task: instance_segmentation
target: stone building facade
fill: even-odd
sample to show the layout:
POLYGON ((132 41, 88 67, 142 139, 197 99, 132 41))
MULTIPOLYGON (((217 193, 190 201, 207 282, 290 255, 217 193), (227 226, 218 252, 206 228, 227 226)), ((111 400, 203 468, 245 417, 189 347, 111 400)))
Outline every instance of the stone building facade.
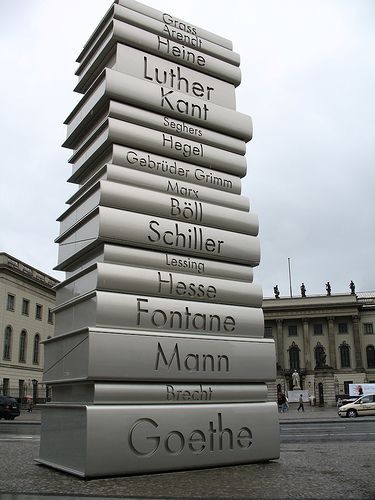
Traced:
POLYGON ((265 321, 265 337, 275 339, 277 364, 277 378, 275 386, 270 388, 270 394, 274 399, 277 387, 283 392, 292 391, 292 374, 295 369, 300 374, 301 388, 315 398, 316 404, 323 406, 334 406, 339 395, 349 394, 349 384, 375 383, 375 292, 370 293, 356 293, 285 298, 264 299, 263 306, 265 321))
POLYGON ((0 393, 21 399, 25 403, 27 398, 33 397, 34 402, 43 401, 46 397, 45 388, 41 383, 44 364, 42 342, 53 335, 54 327, 53 309, 55 302, 55 292, 53 288, 59 281, 6 253, 1 252, 0 257, 0 393))

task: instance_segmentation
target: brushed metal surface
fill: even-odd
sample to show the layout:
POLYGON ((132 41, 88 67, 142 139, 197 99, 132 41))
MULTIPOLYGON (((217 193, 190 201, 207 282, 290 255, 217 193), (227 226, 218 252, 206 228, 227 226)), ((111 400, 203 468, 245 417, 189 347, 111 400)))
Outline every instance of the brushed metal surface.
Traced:
POLYGON ((214 42, 208 40, 196 34, 192 33, 192 29, 190 26, 190 32, 186 30, 186 23, 183 23, 183 29, 179 29, 176 25, 174 20, 168 14, 164 16, 162 21, 157 21, 150 17, 125 7, 119 5, 115 5, 113 15, 114 18, 128 23, 151 32, 162 35, 164 37, 181 43, 185 46, 195 48, 201 52, 206 53, 230 63, 239 66, 240 64, 240 55, 231 48, 225 47, 214 42))
MULTIPOLYGON (((178 181, 154 175, 150 173, 112 164, 106 164, 88 178, 84 184, 68 199, 66 203, 71 205, 79 199, 82 200, 99 180, 103 180, 163 193, 173 196, 182 197, 191 200, 205 202, 245 212, 249 212, 249 200, 244 196, 223 192, 218 193, 217 190, 183 181, 178 181)), ((149 197, 153 194, 149 192, 149 197)))
POLYGON ((195 33, 199 37, 211 41, 211 42, 222 46, 230 50, 234 49, 231 41, 224 37, 197 26, 193 24, 180 19, 167 13, 158 10, 134 0, 115 0, 115 3, 128 8, 155 19, 170 26, 179 26, 182 31, 195 33))
POLYGON ((94 132, 107 117, 114 118, 136 124, 145 127, 176 135, 182 138, 197 140, 201 143, 242 155, 246 154, 246 142, 237 138, 214 131, 203 127, 190 124, 184 121, 169 117, 150 111, 116 101, 109 100, 107 104, 101 109, 90 116, 91 120, 87 126, 83 131, 79 128, 74 131, 66 140, 62 146, 72 149, 77 150, 94 132))
POLYGON ((263 338, 264 334, 264 328, 263 313, 261 308, 240 306, 207 302, 195 302, 191 300, 182 300, 141 295, 102 291, 97 291, 65 303, 55 309, 55 334, 60 334, 89 326, 95 327, 124 328, 139 330, 180 332, 191 332, 206 334, 226 335, 263 338))
POLYGON ((74 407, 46 405, 43 409, 39 462, 86 477, 94 477, 174 470, 233 464, 248 463, 279 458, 280 450, 279 422, 275 403, 228 404, 214 405, 170 405, 167 412, 164 405, 91 405, 74 407))
POLYGON ((145 383, 135 382, 129 383, 95 382, 60 384, 53 384, 52 389, 52 403, 108 404, 196 404, 200 403, 204 404, 236 402, 267 402, 268 392, 266 384, 232 383, 185 383, 170 381, 166 383, 145 383))
POLYGON ((59 236, 56 240, 59 244, 59 257, 58 261, 60 265, 69 259, 77 259, 80 252, 92 243, 104 242, 122 244, 129 246, 137 246, 142 248, 176 252, 194 256, 209 258, 253 266, 259 265, 260 249, 258 238, 253 236, 170 220, 106 207, 99 207, 75 225, 67 232, 59 236))
POLYGON ((193 277, 189 274, 120 265, 111 263, 97 263, 59 283, 56 287, 56 307, 81 295, 96 290, 145 295, 186 300, 194 300, 214 303, 240 305, 250 307, 261 307, 263 297, 260 285, 243 281, 238 281, 201 276, 193 277))
POLYGON ((90 115, 94 114, 106 104, 110 99, 185 121, 238 138, 247 142, 252 138, 252 127, 251 118, 247 115, 213 103, 190 97, 185 94, 147 82, 111 69, 107 68, 101 74, 73 110, 65 121, 68 126, 67 138, 78 126, 85 127, 90 120, 90 115))
POLYGON ((105 37, 106 31, 113 17, 122 19, 116 15, 117 11, 116 7, 119 7, 121 13, 121 8, 126 8, 156 20, 162 23, 166 26, 171 26, 188 34, 190 33, 198 38, 206 40, 223 47, 229 50, 233 50, 233 45, 231 41, 219 35, 210 32, 175 17, 133 0, 119 2, 116 0, 104 16, 84 46, 76 61, 80 63, 93 48, 98 39, 105 37))
POLYGON ((99 205, 134 212, 146 214, 169 219, 191 223, 257 236, 259 227, 258 217, 254 214, 241 210, 220 206, 220 204, 206 203, 202 201, 183 198, 184 197, 153 191, 151 196, 148 187, 143 188, 105 180, 100 180, 83 196, 79 198, 57 219, 60 223, 60 234, 66 231, 74 224, 99 205))
POLYGON ((191 47, 187 47, 182 44, 163 36, 152 33, 119 20, 113 19, 108 26, 108 33, 97 51, 92 50, 82 62, 76 72, 81 83, 79 89, 80 93, 86 91, 110 60, 115 51, 116 44, 121 43, 163 58, 172 62, 195 70, 224 81, 234 86, 238 86, 241 81, 241 72, 239 67, 191 47))
POLYGON ((275 345, 273 339, 210 335, 205 336, 191 331, 182 333, 153 332, 148 330, 107 329, 99 328, 84 328, 84 330, 53 337, 44 342, 45 358, 45 367, 43 377, 43 383, 58 383, 89 380, 113 382, 117 381, 154 382, 191 382, 202 383, 215 382, 262 383, 274 381, 276 376, 275 345))
POLYGON ((236 106, 235 93, 235 87, 231 84, 177 63, 137 49, 123 43, 119 43, 113 38, 109 43, 110 48, 107 59, 103 59, 103 47, 99 47, 99 52, 93 57, 100 57, 100 61, 93 72, 91 64, 87 68, 80 66, 76 73, 83 75, 75 90, 83 93, 89 88, 105 67, 160 85, 173 89, 196 98, 206 100, 234 110, 236 106))
MULTIPOLYGON (((98 46, 100 46, 107 40, 112 28, 112 20, 115 19, 132 25, 168 39, 182 44, 186 47, 192 47, 199 51, 220 59, 231 64, 238 66, 240 63, 240 55, 231 50, 215 43, 209 41, 191 32, 191 27, 189 32, 176 26, 157 20, 131 9, 118 5, 114 4, 101 23, 100 27, 93 34, 86 45, 84 50, 79 58, 80 66, 84 64, 97 50, 98 46)), ((79 92, 86 92, 86 86, 77 85, 75 90, 79 92)), ((170 16, 165 19, 171 21, 170 16)))
POLYGON ((82 185, 93 175, 107 163, 111 163, 121 166, 127 167, 138 171, 147 172, 157 176, 182 182, 186 181, 196 185, 234 194, 241 194, 241 181, 239 177, 213 169, 195 165, 186 161, 174 160, 168 157, 142 151, 136 148, 130 148, 115 144, 111 144, 99 160, 89 165, 89 169, 77 169, 67 181, 77 183, 82 185))
POLYGON ((102 244, 91 253, 86 253, 77 261, 65 268, 67 279, 78 272, 82 271, 96 262, 103 262, 145 268, 156 269, 162 271, 174 271, 186 273, 195 276, 208 276, 225 279, 249 282, 253 282, 253 269, 248 266, 233 264, 200 258, 194 258, 173 253, 144 250, 137 248, 129 247, 121 245, 102 244))
POLYGON ((92 163, 110 145, 114 143, 144 150, 178 160, 187 161, 196 165, 207 167, 214 165, 216 170, 242 177, 246 174, 246 157, 235 153, 186 139, 182 139, 177 135, 144 128, 138 125, 113 118, 108 118, 96 132, 94 136, 90 137, 69 159, 69 163, 73 164, 72 170, 74 174, 79 169, 86 169, 85 165, 92 163))

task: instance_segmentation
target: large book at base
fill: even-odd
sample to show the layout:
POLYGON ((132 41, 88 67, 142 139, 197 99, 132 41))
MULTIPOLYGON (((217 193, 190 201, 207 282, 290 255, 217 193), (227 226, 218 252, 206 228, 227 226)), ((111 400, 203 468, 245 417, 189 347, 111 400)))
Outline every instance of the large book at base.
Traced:
POLYGON ((279 458, 280 445, 278 416, 276 403, 243 403, 245 404, 205 405, 109 405, 65 405, 65 407, 48 404, 43 409, 39 462, 82 477, 100 477, 151 472, 156 472, 238 464, 243 464, 279 458))

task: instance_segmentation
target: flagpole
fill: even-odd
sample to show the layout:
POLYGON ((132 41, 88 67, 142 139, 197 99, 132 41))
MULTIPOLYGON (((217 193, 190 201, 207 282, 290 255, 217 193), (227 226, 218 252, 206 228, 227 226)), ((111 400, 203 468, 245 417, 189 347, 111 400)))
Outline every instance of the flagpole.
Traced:
POLYGON ((290 296, 292 299, 292 289, 291 274, 291 270, 290 259, 288 256, 288 268, 289 280, 289 284, 290 296))

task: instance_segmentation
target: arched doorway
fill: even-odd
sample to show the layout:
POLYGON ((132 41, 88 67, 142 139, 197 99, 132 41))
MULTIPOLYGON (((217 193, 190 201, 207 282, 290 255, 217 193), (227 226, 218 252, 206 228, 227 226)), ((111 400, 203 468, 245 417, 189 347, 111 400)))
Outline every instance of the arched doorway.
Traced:
POLYGON ((318 385, 318 390, 319 406, 322 407, 324 406, 324 393, 323 384, 321 381, 318 385))

